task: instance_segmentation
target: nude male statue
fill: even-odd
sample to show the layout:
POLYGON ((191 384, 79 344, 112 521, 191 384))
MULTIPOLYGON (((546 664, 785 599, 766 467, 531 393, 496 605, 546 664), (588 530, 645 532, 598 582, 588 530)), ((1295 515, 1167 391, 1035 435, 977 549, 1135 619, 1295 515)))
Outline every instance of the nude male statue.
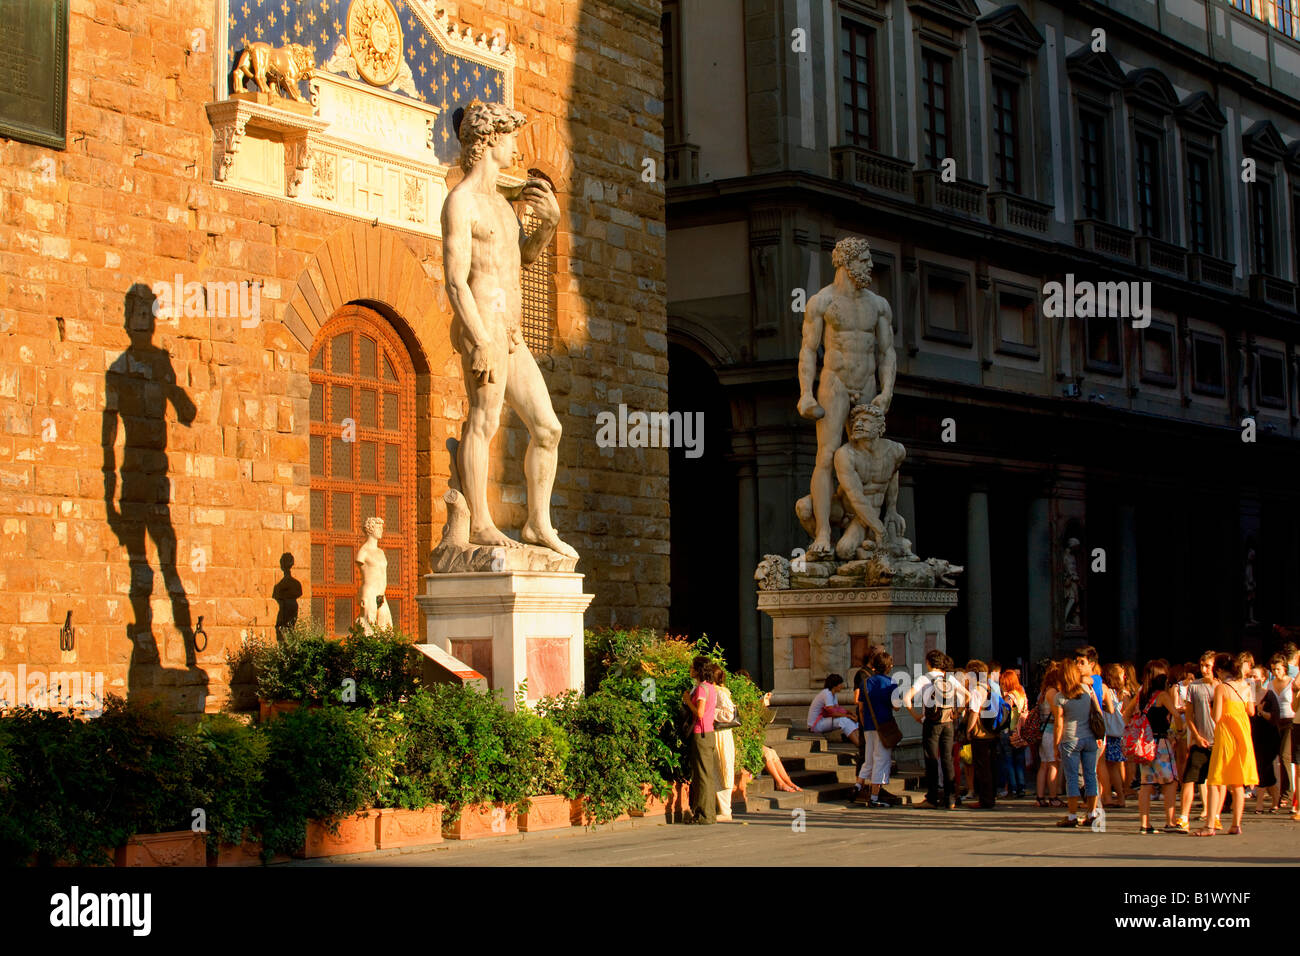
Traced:
POLYGON ((841 445, 850 407, 866 401, 884 413, 892 401, 897 365, 893 343, 892 314, 888 301, 870 290, 872 260, 867 239, 848 236, 837 242, 831 258, 836 271, 833 281, 810 298, 805 311, 798 368, 801 393, 797 409, 802 416, 816 421, 818 447, 811 484, 812 542, 807 550, 808 558, 830 555, 831 513, 835 495, 835 453, 841 445), (813 381, 817 371, 817 347, 824 347, 823 366, 814 399, 813 381))
POLYGON ((516 135, 526 117, 500 104, 473 102, 465 109, 458 132, 464 178, 450 191, 442 210, 445 283, 454 317, 451 329, 452 343, 461 356, 470 409, 458 455, 458 468, 470 511, 470 541, 478 545, 516 547, 521 545, 497 528, 488 509, 487 494, 489 446, 497 430, 504 401, 518 414, 531 436, 523 464, 528 493, 528 517, 520 535, 524 542, 543 546, 575 559, 577 552, 559 538, 550 520, 549 504, 556 471, 561 428, 536 361, 521 338, 521 266, 533 263, 555 233, 560 213, 551 185, 542 179, 529 179, 518 198, 531 205, 541 224, 527 236, 511 205, 498 189, 498 172, 516 163, 516 135))
POLYGON ((363 529, 368 538, 358 551, 355 560, 360 569, 361 583, 359 596, 362 612, 358 620, 366 634, 372 634, 376 629, 387 630, 393 627, 391 611, 384 598, 387 582, 387 558, 379 543, 384 527, 384 520, 377 517, 370 517, 364 523, 363 529))
MULTIPOLYGON (((907 453, 901 444, 884 438, 885 415, 878 405, 855 405, 847 427, 849 441, 838 448, 833 457, 834 471, 840 487, 831 502, 829 522, 846 527, 835 547, 835 554, 844 561, 853 559, 871 535, 867 548, 882 553, 899 552, 904 558, 910 554, 910 543, 902 537, 907 525, 898 511, 899 471, 907 453)), ((796 514, 810 535, 815 532, 814 498, 809 494, 796 503, 796 514)))

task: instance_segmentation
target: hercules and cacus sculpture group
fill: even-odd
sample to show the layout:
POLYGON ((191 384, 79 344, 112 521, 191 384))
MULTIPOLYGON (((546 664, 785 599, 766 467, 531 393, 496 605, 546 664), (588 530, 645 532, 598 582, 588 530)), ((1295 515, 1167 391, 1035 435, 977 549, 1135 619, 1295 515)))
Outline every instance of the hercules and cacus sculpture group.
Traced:
POLYGON ((834 281, 810 298, 805 314, 798 368, 801 393, 797 410, 817 423, 817 452, 810 492, 795 504, 796 516, 813 541, 793 562, 779 555, 765 555, 754 575, 761 591, 794 588, 883 586, 919 588, 954 585, 953 576, 964 569, 941 559, 920 559, 905 536, 906 523, 898 511, 899 472, 907 453, 900 443, 884 438, 886 415, 893 397, 896 368, 891 309, 887 300, 870 290, 872 261, 867 239, 849 236, 837 242, 831 259, 836 271, 834 281), (821 375, 817 377, 817 348, 825 350, 821 375))

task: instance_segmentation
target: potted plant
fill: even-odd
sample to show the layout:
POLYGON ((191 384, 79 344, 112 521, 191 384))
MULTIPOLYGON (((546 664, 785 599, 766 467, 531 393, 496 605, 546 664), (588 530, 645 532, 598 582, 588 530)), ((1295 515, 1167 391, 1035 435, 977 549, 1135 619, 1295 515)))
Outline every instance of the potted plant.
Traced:
POLYGON ((651 771, 648 756, 649 735, 644 711, 633 702, 603 689, 585 698, 574 691, 543 699, 538 706, 539 713, 553 720, 567 732, 571 750, 566 766, 569 792, 584 794, 582 815, 587 822, 603 823, 626 818, 630 810, 644 808, 642 783, 649 779, 651 771))
POLYGON ((557 723, 526 708, 521 692, 517 697, 517 708, 510 716, 516 731, 513 736, 514 748, 518 754, 517 763, 527 776, 522 785, 528 795, 527 804, 518 817, 518 826, 523 833, 571 827, 576 794, 566 772, 570 749, 567 733, 557 723))
POLYGON ((262 862, 260 833, 267 811, 264 777, 268 748, 267 736, 261 729, 224 714, 206 716, 188 731, 198 764, 192 782, 192 806, 202 809, 205 817, 208 864, 214 866, 256 865, 262 862))
POLYGON ((304 708, 288 713, 266 725, 268 752, 265 767, 265 790, 268 804, 263 830, 263 857, 268 859, 276 852, 312 857, 362 852, 375 849, 375 821, 363 811, 371 804, 377 775, 374 736, 367 714, 359 709, 328 705, 314 709, 304 708))
POLYGON ((442 841, 442 806, 434 801, 435 783, 445 772, 441 753, 429 746, 426 736, 430 699, 423 691, 417 690, 397 705, 377 708, 372 716, 376 726, 386 737, 391 753, 384 770, 379 773, 375 798, 376 844, 379 850, 436 844, 442 841))

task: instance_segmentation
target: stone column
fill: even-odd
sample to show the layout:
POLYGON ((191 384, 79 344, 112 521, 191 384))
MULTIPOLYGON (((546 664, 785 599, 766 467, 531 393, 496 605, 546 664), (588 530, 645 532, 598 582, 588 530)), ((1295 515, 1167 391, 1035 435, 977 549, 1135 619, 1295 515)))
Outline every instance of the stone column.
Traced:
POLYGON ((1117 552, 1114 556, 1115 572, 1118 576, 1117 597, 1117 651, 1120 659, 1137 661, 1138 657, 1139 611, 1138 543, 1135 505, 1126 502, 1120 505, 1117 517, 1117 552))
POLYGON ((1041 496, 1032 499, 1029 505, 1027 545, 1028 569, 1028 613, 1029 655, 1031 664, 1054 653, 1054 640, 1050 500, 1041 496))
POLYGON ((756 483, 753 458, 737 460, 737 491, 738 525, 737 559, 739 563, 738 588, 737 599, 738 603, 741 658, 740 666, 749 671, 759 687, 770 687, 770 675, 765 673, 760 644, 761 616, 756 606, 756 586, 753 576, 759 560, 756 523, 757 515, 756 483))
POLYGON ((993 634, 991 578, 991 558, 989 534, 988 493, 980 487, 969 493, 967 508, 967 544, 965 562, 969 647, 972 657, 985 660, 993 655, 993 634))

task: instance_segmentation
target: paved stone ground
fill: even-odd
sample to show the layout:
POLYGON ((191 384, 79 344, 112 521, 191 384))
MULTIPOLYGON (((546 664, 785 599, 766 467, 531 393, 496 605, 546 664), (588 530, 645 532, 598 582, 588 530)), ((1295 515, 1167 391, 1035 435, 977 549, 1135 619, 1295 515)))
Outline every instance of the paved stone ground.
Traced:
POLYGON ((295 866, 378 865, 385 866, 676 866, 725 863, 746 866, 820 865, 1113 866, 1186 867, 1196 865, 1296 865, 1300 860, 1300 825, 1284 814, 1256 816, 1248 810, 1242 835, 1198 839, 1180 834, 1138 834, 1136 808, 1109 811, 1106 832, 1061 830, 1052 825, 1065 811, 1038 809, 1032 801, 1009 801, 992 811, 959 810, 950 812, 907 808, 877 810, 839 805, 818 805, 808 808, 805 832, 794 832, 789 813, 739 814, 735 823, 696 828, 645 820, 610 824, 596 829, 517 835, 441 845, 426 851, 295 862, 295 866))

